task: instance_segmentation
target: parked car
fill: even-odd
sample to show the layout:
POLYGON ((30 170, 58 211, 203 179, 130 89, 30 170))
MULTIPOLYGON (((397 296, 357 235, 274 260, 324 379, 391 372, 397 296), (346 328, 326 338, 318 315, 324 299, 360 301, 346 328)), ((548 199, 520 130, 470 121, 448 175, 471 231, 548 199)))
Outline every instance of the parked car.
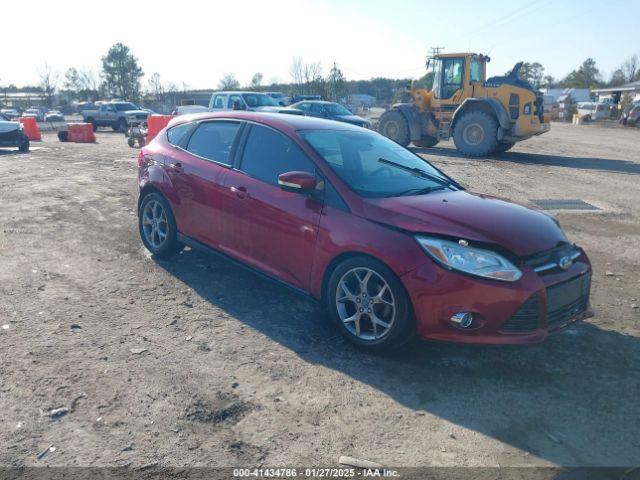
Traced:
POLYGON ((88 123, 92 123, 94 132, 99 127, 103 126, 110 127, 115 131, 126 132, 130 122, 137 122, 146 121, 150 112, 141 109, 133 103, 129 102, 105 102, 97 105, 95 109, 85 110, 81 112, 84 122, 88 123))
POLYGON ((178 106, 173 110, 172 115, 181 115, 195 113, 200 113, 207 112, 208 108, 204 106, 198 105, 185 105, 183 106, 178 106))
POLYGON ((44 121, 49 122, 62 122, 66 119, 64 119, 64 115, 60 111, 56 110, 51 110, 44 115, 44 121))
POLYGON ((213 93, 210 100, 209 109, 213 111, 238 110, 258 111, 301 115, 305 114, 299 110, 279 105, 273 98, 266 94, 261 92, 252 92, 230 91, 228 92, 217 92, 213 93))
POLYGON ((610 118, 611 105, 607 103, 585 102, 579 102, 577 105, 577 113, 581 116, 588 121, 592 121, 610 118))
POLYGON ((0 113, 0 148, 13 147, 17 148, 21 152, 29 152, 29 139, 23 131, 23 128, 21 123, 13 121, 8 117, 2 113, 0 113))
POLYGON ((34 117, 38 123, 44 121, 44 114, 45 114, 44 110, 37 108, 29 108, 24 111, 21 116, 24 117, 34 117))
POLYGON ((635 101, 627 106, 622 113, 620 120, 620 124, 621 123, 626 126, 633 126, 640 127, 640 101, 635 101))
POLYGON ((291 98, 285 95, 284 93, 280 92, 263 92, 267 95, 273 98, 279 105, 283 106, 287 106, 291 104, 291 98))
POLYGON ((376 132, 344 123, 310 117, 247 112, 220 112, 174 118, 139 155, 139 230, 143 244, 156 257, 166 257, 180 251, 184 245, 229 257, 285 284, 325 305, 338 330, 351 342, 368 349, 377 350, 401 344, 415 332, 422 338, 470 343, 516 344, 542 341, 552 332, 593 314, 589 306, 591 267, 584 250, 568 241, 557 221, 547 214, 505 200, 469 191, 425 160, 376 132))
POLYGON ((334 120, 351 124, 367 128, 371 128, 371 123, 367 120, 354 114, 343 106, 337 103, 325 101, 302 101, 291 105, 292 108, 296 108, 303 111, 306 115, 334 120))
POLYGON ((16 119, 16 118, 20 117, 20 113, 15 109, 12 109, 8 108, 6 109, 1 109, 0 112, 5 117, 10 120, 16 119))

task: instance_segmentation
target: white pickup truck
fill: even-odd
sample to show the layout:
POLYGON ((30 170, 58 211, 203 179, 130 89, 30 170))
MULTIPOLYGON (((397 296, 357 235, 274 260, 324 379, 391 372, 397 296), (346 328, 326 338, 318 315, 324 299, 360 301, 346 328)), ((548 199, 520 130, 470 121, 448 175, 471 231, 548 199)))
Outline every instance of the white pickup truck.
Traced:
POLYGON ((112 127, 114 131, 126 132, 129 124, 138 122, 140 123, 146 121, 151 112, 143 110, 133 103, 129 102, 110 102, 100 104, 96 109, 84 110, 81 112, 84 122, 88 123, 92 123, 94 132, 99 126, 112 127))

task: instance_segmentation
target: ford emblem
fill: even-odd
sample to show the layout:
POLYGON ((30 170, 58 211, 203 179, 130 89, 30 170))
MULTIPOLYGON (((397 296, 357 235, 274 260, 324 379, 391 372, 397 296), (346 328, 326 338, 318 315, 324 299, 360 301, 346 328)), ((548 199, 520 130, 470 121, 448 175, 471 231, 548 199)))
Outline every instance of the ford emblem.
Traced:
POLYGON ((558 262, 558 266, 563 270, 568 270, 571 266, 573 262, 569 256, 564 256, 560 258, 558 262))

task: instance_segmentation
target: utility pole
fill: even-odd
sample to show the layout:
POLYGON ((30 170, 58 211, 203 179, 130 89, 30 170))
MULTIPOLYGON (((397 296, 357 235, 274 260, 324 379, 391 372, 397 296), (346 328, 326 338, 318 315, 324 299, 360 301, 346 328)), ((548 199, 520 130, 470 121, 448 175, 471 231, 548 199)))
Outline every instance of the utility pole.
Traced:
MULTIPOLYGON (((431 55, 428 57, 428 61, 436 56, 440 54, 440 52, 446 47, 437 46, 435 47, 431 47, 430 50, 431 55)), ((432 63, 432 71, 436 70, 435 69, 435 63, 436 62, 432 63)))

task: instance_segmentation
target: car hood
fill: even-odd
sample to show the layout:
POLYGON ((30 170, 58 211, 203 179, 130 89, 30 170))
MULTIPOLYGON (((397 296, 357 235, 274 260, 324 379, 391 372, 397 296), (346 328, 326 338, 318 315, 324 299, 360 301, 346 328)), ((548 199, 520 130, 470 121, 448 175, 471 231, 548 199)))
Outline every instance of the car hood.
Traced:
POLYGON ((525 256, 552 248, 567 240, 562 230, 553 218, 542 212, 500 198, 460 191, 442 191, 424 195, 374 199, 365 199, 365 216, 371 220, 416 233, 433 234, 497 245, 519 256, 525 256))
POLYGON ((333 119, 340 121, 359 125, 369 123, 365 119, 356 115, 336 115, 333 119))
POLYGON ((15 122, 5 121, 0 120, 0 133, 8 133, 20 128, 20 124, 19 122, 15 122))

